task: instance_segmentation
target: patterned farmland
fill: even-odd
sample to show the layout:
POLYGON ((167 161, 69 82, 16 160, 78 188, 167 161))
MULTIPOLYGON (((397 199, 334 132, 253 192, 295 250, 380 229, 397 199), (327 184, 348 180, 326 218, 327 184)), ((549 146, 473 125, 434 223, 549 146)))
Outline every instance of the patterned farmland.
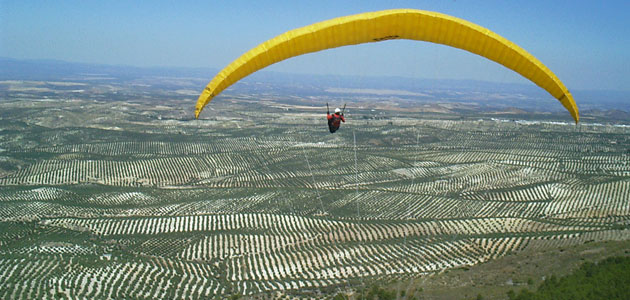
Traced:
MULTIPOLYGON (((630 127, 586 124, 578 128, 563 123, 462 120, 399 117, 390 122, 356 118, 333 136, 324 131, 316 118, 304 112, 305 122, 291 119, 275 120, 270 112, 240 114, 244 121, 235 126, 213 120, 186 121, 120 119, 118 123, 62 128, 26 126, 20 116, 3 115, 0 147, 0 299, 38 299, 59 297, 108 299, 153 298, 186 299, 224 298, 235 293, 249 295, 280 293, 298 297, 319 297, 324 292, 353 288, 371 282, 426 276, 449 269, 477 264, 526 249, 550 249, 600 240, 624 240, 630 238, 630 127)), ((74 109, 61 106, 59 114, 74 109)))

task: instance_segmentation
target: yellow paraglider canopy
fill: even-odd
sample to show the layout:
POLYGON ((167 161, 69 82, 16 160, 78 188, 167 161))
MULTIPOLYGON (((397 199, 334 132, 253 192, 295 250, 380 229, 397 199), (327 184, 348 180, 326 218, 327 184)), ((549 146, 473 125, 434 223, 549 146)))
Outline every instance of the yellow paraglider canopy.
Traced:
POLYGON ((393 9, 341 17, 317 23, 289 31, 267 41, 250 50, 228 65, 215 76, 206 87, 198 99, 195 112, 196 119, 204 107, 217 95, 236 82, 250 74, 277 62, 299 55, 342 46, 396 39, 416 40, 442 44, 468 51, 496 62, 520 74, 545 90, 562 103, 572 116, 576 123, 579 121, 579 112, 571 94, 561 81, 541 62, 519 46, 491 31, 468 21, 440 13, 411 9, 393 9))

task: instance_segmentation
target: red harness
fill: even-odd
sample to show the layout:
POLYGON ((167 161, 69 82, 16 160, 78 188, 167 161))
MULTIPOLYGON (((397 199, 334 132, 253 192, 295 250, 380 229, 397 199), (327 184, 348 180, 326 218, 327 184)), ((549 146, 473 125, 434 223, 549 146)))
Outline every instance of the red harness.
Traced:
POLYGON ((327 114, 327 117, 329 129, 331 133, 335 132, 339 127, 341 122, 344 122, 345 124, 345 119, 343 115, 335 114, 327 114))

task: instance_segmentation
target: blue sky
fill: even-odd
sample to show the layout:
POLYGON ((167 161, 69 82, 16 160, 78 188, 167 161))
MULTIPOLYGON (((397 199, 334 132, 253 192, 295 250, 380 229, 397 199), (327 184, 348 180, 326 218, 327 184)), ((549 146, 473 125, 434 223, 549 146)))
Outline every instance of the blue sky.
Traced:
MULTIPOLYGON (((593 89, 630 90, 630 35, 625 32, 630 26, 630 1, 565 1, 561 0, 547 1, 465 1, 461 0, 427 1, 330 1, 326 0, 310 1, 101 1, 0 1, 0 56, 21 59, 53 59, 78 62, 140 66, 175 66, 221 68, 254 46, 288 30, 331 18, 368 11, 396 8, 411 8, 436 11, 462 18, 488 28, 521 46, 542 61, 571 89, 593 89)), ((461 50, 422 42, 406 41, 390 41, 357 46, 340 48, 294 58, 269 67, 274 72, 350 75, 387 75, 426 78, 477 79, 492 81, 526 83, 525 79, 497 64, 461 50)))

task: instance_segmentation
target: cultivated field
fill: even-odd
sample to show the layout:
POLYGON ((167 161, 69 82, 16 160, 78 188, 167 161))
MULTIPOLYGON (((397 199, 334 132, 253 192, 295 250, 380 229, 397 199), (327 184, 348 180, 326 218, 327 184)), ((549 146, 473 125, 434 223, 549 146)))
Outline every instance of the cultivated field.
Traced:
POLYGON ((0 106, 0 299, 89 298, 146 298, 191 299, 228 296, 232 294, 314 297, 352 289, 378 281, 427 276, 449 269, 478 264, 527 249, 551 249, 593 241, 630 239, 630 127, 594 124, 579 125, 439 114, 420 114, 349 108, 348 121, 335 135, 328 134, 322 111, 266 101, 251 105, 245 97, 234 102, 224 98, 202 115, 207 119, 191 121, 193 102, 111 102, 91 100, 43 101, 3 101, 0 106))

